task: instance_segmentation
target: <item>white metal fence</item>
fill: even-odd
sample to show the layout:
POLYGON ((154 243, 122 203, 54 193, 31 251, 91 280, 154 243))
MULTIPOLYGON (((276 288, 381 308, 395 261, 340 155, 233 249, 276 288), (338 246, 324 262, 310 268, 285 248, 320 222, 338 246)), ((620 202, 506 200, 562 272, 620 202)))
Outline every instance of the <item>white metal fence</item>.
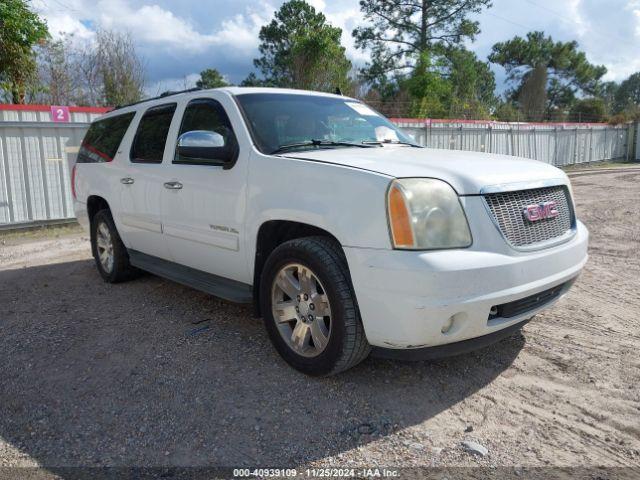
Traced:
POLYGON ((492 123, 478 124, 474 123, 456 124, 428 124, 418 127, 411 123, 397 121, 399 125, 422 145, 433 148, 477 151, 517 156, 539 160, 553 165, 560 166, 615 159, 629 159, 632 152, 634 127, 630 125, 619 127, 595 125, 581 126, 575 125, 567 126, 492 123))
POLYGON ((91 121, 98 117, 101 109, 72 107, 67 123, 56 123, 52 121, 51 112, 49 106, 9 106, 13 109, 0 109, 0 228, 8 226, 34 223, 55 220, 70 219, 74 217, 70 184, 70 161, 75 161, 75 153, 91 121))
MULTIPOLYGON (((48 112, 0 112, 0 228, 56 220, 73 219, 73 211, 70 182, 70 165, 90 122, 98 115, 73 113, 70 123, 52 123, 48 112)), ((538 159, 558 166, 610 159, 631 158, 634 127, 548 127, 543 125, 469 124, 434 124, 421 126, 396 120, 397 124, 414 136, 419 143, 428 147, 500 153, 538 159)))

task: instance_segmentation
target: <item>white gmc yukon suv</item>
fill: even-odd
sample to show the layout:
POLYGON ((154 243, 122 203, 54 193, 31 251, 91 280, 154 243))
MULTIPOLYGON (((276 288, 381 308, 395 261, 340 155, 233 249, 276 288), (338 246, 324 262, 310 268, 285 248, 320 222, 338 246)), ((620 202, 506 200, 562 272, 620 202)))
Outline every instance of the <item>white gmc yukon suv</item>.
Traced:
POLYGON ((457 354, 489 344, 515 331, 567 291, 587 260, 588 230, 576 219, 569 180, 563 172, 542 162, 498 155, 422 148, 389 121, 359 101, 342 96, 293 90, 234 87, 176 93, 114 110, 92 124, 83 141, 72 175, 76 217, 89 231, 98 272, 107 282, 121 282, 143 270, 235 302, 252 302, 278 352, 291 366, 310 375, 328 375, 351 368, 372 353, 390 358, 422 359, 457 354))

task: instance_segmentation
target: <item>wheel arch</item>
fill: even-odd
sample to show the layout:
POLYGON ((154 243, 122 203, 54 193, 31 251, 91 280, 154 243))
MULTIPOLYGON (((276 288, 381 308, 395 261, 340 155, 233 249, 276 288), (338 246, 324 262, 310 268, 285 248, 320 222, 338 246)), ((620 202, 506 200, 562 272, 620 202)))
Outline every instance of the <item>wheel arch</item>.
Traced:
POLYGON ((330 238, 340 245, 340 241, 330 232, 322 228, 309 224, 297 221, 287 220, 268 220, 261 224, 256 235, 256 244, 253 271, 253 298, 254 314, 257 318, 261 316, 260 299, 260 280, 265 262, 273 250, 283 243, 287 241, 299 238, 314 236, 321 236, 330 238))
POLYGON ((101 210, 104 209, 111 211, 111 209, 108 203, 104 197, 97 195, 90 195, 87 199, 87 214, 89 219, 89 223, 91 223, 96 213, 101 210))

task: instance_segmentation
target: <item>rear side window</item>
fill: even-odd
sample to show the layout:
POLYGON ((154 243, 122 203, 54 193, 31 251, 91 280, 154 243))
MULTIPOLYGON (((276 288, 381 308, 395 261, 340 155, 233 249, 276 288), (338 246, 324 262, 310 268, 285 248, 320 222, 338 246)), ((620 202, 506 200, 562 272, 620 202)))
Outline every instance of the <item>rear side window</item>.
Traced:
POLYGON ((124 114, 115 116, 92 123, 83 140, 77 158, 77 163, 93 163, 108 162, 112 161, 116 153, 124 135, 136 112, 131 112, 124 114))
POLYGON ((176 109, 176 103, 153 107, 147 110, 140 121, 131 149, 130 158, 132 162, 139 163, 162 163, 166 140, 173 116, 176 109))

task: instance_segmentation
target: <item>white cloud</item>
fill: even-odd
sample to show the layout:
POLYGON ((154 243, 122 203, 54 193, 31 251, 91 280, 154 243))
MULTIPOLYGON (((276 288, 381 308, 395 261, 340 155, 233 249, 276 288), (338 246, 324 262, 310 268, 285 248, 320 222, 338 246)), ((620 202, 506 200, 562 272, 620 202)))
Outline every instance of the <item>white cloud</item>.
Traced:
POLYGON ((326 7, 326 2, 323 0, 307 0, 309 4, 311 4, 315 9, 319 11, 323 11, 326 7))
POLYGON ((83 23, 66 13, 60 14, 52 14, 47 19, 49 30, 54 38, 58 38, 63 33, 72 35, 79 40, 90 40, 95 36, 95 32, 86 27, 83 23))
POLYGON ((640 37, 640 0, 634 0, 636 1, 631 1, 628 7, 632 12, 635 18, 635 27, 634 36, 639 37, 640 37))
POLYGON ((258 33, 261 26, 269 21, 274 9, 272 5, 265 0, 253 4, 243 13, 239 13, 222 20, 217 29, 202 32, 188 19, 156 4, 150 4, 134 7, 130 1, 122 0, 101 0, 96 3, 89 0, 66 0, 69 8, 53 7, 51 2, 36 0, 33 7, 46 18, 51 32, 57 36, 59 32, 72 33, 77 37, 83 39, 92 37, 94 32, 85 26, 82 21, 90 21, 97 26, 112 29, 130 31, 138 45, 160 47, 165 50, 190 54, 202 53, 213 46, 224 46, 245 54, 255 49, 258 44, 258 33))
POLYGON ((77 14, 81 7, 80 2, 83 0, 69 0, 64 5, 60 4, 58 5, 45 2, 45 0, 34 0, 33 6, 46 20, 50 33, 54 38, 58 38, 63 34, 71 34, 76 38, 82 40, 89 40, 93 37, 95 33, 81 22, 77 14))
POLYGON ((246 51, 250 51, 257 48, 259 42, 258 37, 259 31, 262 26, 269 21, 270 18, 256 12, 250 12, 246 15, 238 14, 233 17, 222 22, 222 27, 214 36, 213 43, 217 45, 222 45, 226 44, 238 49, 246 51))
POLYGON ((588 33, 590 31, 591 27, 590 23, 582 16, 581 6, 583 6, 582 0, 569 0, 568 5, 568 15, 563 19, 570 24, 571 24, 576 34, 581 37, 588 33))
POLYGON ((243 14, 238 14, 228 19, 223 20, 219 29, 205 33, 199 32, 191 22, 184 18, 178 17, 172 12, 157 5, 145 5, 137 9, 131 8, 127 2, 120 0, 102 0, 98 5, 99 14, 98 21, 103 27, 130 31, 136 40, 146 43, 164 47, 174 51, 189 53, 197 53, 202 52, 213 46, 225 45, 234 50, 249 51, 257 46, 257 35, 260 28, 266 21, 264 11, 250 10, 243 14))

